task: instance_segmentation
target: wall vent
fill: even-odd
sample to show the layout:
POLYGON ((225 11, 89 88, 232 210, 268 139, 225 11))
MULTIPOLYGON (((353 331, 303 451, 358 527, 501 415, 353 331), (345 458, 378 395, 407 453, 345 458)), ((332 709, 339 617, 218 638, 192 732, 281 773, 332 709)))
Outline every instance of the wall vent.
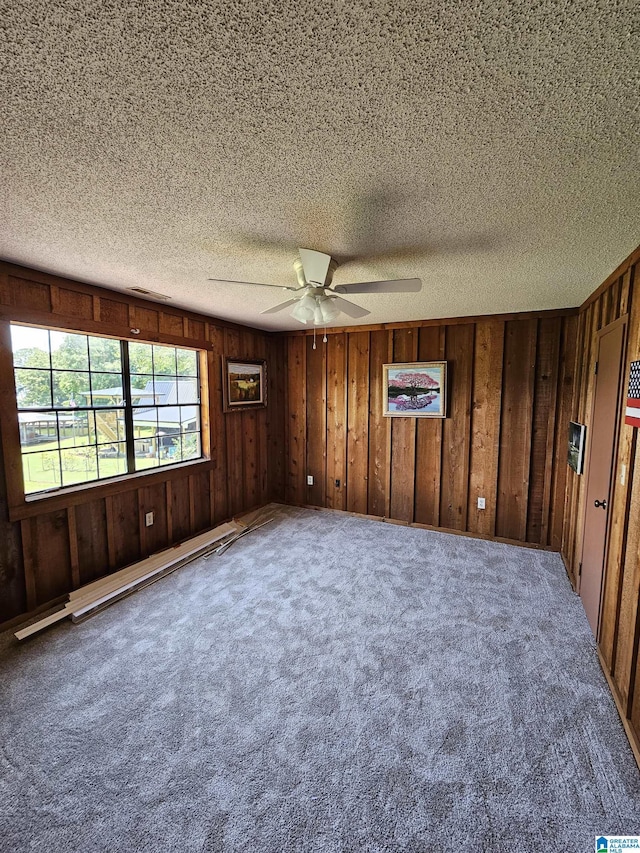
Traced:
POLYGON ((166 295, 161 294, 157 292, 139 287, 131 287, 126 289, 149 298, 164 301, 171 300, 171 297, 166 295))

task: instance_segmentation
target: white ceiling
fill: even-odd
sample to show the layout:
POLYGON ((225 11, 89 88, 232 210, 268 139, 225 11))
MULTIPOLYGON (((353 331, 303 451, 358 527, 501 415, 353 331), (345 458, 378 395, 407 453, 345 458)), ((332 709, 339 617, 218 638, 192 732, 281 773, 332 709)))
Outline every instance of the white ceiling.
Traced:
POLYGON ((421 294, 361 295, 352 299, 372 311, 363 324, 579 305, 640 241, 639 4, 634 0, 499 2, 287 0, 192 0, 10 0, 5 4, 2 85, 3 104, 0 254, 6 259, 111 288, 145 287, 172 297, 170 304, 265 328, 302 328, 287 312, 262 317, 259 312, 288 297, 273 289, 207 282, 210 277, 294 285, 296 246, 315 248, 351 261, 338 268, 333 284, 418 276, 424 281, 421 294))

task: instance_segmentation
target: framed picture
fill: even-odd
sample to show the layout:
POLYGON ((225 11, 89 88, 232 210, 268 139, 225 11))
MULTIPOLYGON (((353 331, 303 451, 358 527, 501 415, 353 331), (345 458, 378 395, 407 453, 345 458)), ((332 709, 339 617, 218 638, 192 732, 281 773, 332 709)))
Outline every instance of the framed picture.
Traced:
POLYGON ((586 429, 585 425, 575 422, 570 422, 569 427, 568 456, 568 464, 578 475, 583 473, 585 438, 586 429))
POLYGON ((266 360, 240 360, 226 357, 223 361, 223 386, 224 408, 226 412, 266 407, 266 360))
POLYGON ((383 415, 391 417, 415 417, 446 418, 446 361, 383 364, 383 415))

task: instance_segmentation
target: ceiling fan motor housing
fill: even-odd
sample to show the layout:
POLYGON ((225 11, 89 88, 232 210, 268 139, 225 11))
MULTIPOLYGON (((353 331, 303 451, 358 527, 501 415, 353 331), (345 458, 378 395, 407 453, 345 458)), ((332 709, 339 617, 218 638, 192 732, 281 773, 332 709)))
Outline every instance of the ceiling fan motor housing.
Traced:
POLYGON ((299 286, 304 287, 311 285, 325 287, 329 287, 332 282, 333 276, 338 265, 337 261, 333 259, 330 261, 324 281, 320 282, 313 281, 306 278, 303 264, 301 259, 297 258, 293 264, 295 270, 299 286))

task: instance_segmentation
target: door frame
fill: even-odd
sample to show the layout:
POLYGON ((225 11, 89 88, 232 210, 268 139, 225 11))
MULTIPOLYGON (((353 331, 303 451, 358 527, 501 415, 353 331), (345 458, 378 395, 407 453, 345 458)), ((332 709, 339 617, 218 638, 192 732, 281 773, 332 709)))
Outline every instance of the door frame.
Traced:
MULTIPOLYGON (((601 338, 619 326, 624 326, 623 333, 620 366, 612 455, 612 463, 609 485, 609 509, 607 513, 603 554, 602 580, 598 610, 598 620, 596 636, 596 642, 600 641, 602 603, 606 580, 606 575, 608 563, 612 523, 612 502, 614 481, 621 428, 621 421, 622 405, 625 391, 624 382, 626 375, 626 366, 629 314, 627 313, 595 332, 597 344, 592 369, 595 371, 601 338)), ((582 566, 584 553, 585 529, 588 509, 587 498, 589 486, 590 468, 596 395, 597 373, 595 378, 587 428, 587 443, 584 470, 586 475, 584 482, 584 505, 582 513, 582 539, 580 553, 580 565, 576 593, 580 595, 582 580, 582 566)))

